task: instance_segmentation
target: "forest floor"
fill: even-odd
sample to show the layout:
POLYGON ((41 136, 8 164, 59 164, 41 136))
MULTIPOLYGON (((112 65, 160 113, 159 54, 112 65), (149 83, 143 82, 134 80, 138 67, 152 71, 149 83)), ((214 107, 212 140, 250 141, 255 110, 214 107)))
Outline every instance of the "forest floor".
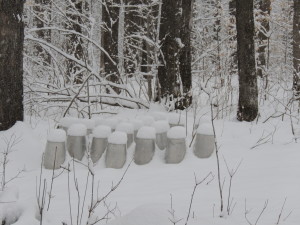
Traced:
MULTIPOLYGON (((224 212, 220 214, 220 199, 218 185, 217 160, 215 154, 207 159, 196 158, 192 152, 192 148, 188 148, 185 158, 179 165, 169 165, 164 163, 164 151, 156 149, 155 155, 151 163, 140 167, 132 162, 120 185, 96 209, 93 216, 87 221, 88 209, 91 202, 91 175, 87 179, 88 170, 86 166, 76 163, 72 163, 69 158, 64 166, 71 162, 71 172, 61 170, 55 171, 55 176, 60 174, 51 185, 52 171, 41 169, 41 162, 42 154, 45 148, 47 131, 54 123, 46 121, 35 121, 35 126, 26 122, 19 122, 12 128, 5 132, 0 132, 0 136, 9 138, 13 135, 20 138, 20 142, 13 147, 14 151, 8 155, 9 161, 6 167, 6 180, 9 180, 24 168, 23 172, 15 179, 8 183, 4 192, 0 192, 0 220, 6 218, 7 224, 26 225, 40 224, 41 219, 37 205, 38 199, 42 199, 44 189, 45 203, 42 224, 48 225, 69 224, 67 225, 91 224, 108 212, 108 208, 113 209, 107 215, 108 219, 101 220, 98 224, 123 225, 165 225, 169 224, 226 225, 272 225, 276 224, 287 225, 300 225, 300 141, 296 142, 291 130, 290 122, 277 119, 270 120, 265 123, 259 121, 251 123, 241 122, 234 120, 215 120, 220 160, 221 182, 223 189, 224 212), (232 171, 241 163, 232 180, 230 206, 230 216, 226 213, 228 202, 229 184, 230 178, 226 165, 232 171), (194 195, 188 222, 187 220, 191 198, 195 183, 195 176, 199 182, 211 172, 213 176, 209 176, 206 181, 199 185, 194 195), (51 195, 51 200, 49 205, 49 195, 51 195)), ((92 169, 95 174, 94 197, 99 199, 103 196, 120 180, 132 158, 134 150, 134 144, 128 149, 127 162, 123 169, 106 169, 104 162, 104 155, 92 169)), ((188 131, 187 146, 191 142, 193 118, 191 114, 188 118, 188 131)), ((2 138, 1 145, 1 152, 5 147, 5 143, 2 138)), ((129 110, 126 115, 134 115, 129 110)), ((83 164, 88 161, 84 159, 83 164)))

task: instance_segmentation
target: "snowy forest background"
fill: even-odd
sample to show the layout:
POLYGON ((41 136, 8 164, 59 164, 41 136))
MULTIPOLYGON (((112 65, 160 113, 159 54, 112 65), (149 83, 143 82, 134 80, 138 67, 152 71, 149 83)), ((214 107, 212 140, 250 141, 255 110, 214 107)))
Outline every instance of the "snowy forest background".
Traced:
POLYGON ((197 224, 210 225, 256 225, 263 224, 298 225, 300 221, 299 141, 300 133, 299 109, 300 35, 300 0, 65 0, 0 0, 0 179, 0 221, 4 225, 53 224, 74 225, 86 224, 135 225, 197 224), (133 161, 136 143, 127 148, 127 159, 123 169, 106 169, 104 155, 96 164, 91 162, 88 152, 80 162, 69 156, 58 170, 48 170, 43 167, 43 154, 52 129, 61 127, 63 118, 79 118, 100 121, 118 118, 119 122, 129 122, 146 115, 144 125, 153 126, 154 120, 161 119, 184 118, 183 124, 186 137, 186 156, 180 164, 165 164, 165 152, 156 148, 154 156, 150 164, 139 166, 133 161), (200 124, 212 126, 215 150, 213 155, 206 159, 198 159, 193 152, 200 124))
MULTIPOLYGON (((236 109, 238 96, 235 13, 234 3, 231 9, 228 1, 195 1, 192 8, 191 1, 182 4, 186 7, 187 25, 180 19, 174 20, 163 29, 160 23, 167 16, 179 15, 179 8, 161 18, 161 3, 157 1, 132 1, 108 2, 103 6, 100 1, 58 1, 43 1, 39 4, 35 1, 27 1, 25 5, 24 18, 25 24, 24 78, 25 110, 27 115, 38 116, 50 115, 60 117, 71 111, 81 117, 90 117, 94 114, 115 111, 113 106, 122 106, 126 108, 149 108, 150 102, 159 101, 169 110, 175 110, 175 104, 194 95, 192 106, 202 107, 210 104, 207 97, 209 93, 213 102, 219 118, 230 117, 236 109), (167 59, 167 74, 163 69, 165 49, 160 47, 164 41, 169 42, 165 45, 182 56, 167 59), (178 65, 172 66, 172 62, 186 60, 192 71, 182 74, 178 65), (170 30, 172 39, 177 39, 178 43, 163 39, 170 30), (190 62, 184 57, 187 50, 192 52, 190 62), (183 38, 191 35, 191 45, 183 38), (191 72, 193 86, 191 90, 191 72), (99 12, 104 12, 102 19, 99 12), (163 75, 169 79, 164 80, 163 75)), ((293 1, 261 1, 264 5, 260 5, 257 0, 254 10, 255 17, 256 53, 258 74, 259 105, 263 107, 268 103, 274 103, 274 111, 269 113, 279 115, 280 105, 288 106, 292 111, 293 93, 292 89, 294 68, 292 51, 293 25, 293 1)), ((164 10, 168 12, 169 7, 179 7, 172 0, 164 10)), ((188 107, 190 103, 186 103, 181 108, 188 107)), ((288 109, 283 107, 280 111, 284 112, 288 109)))

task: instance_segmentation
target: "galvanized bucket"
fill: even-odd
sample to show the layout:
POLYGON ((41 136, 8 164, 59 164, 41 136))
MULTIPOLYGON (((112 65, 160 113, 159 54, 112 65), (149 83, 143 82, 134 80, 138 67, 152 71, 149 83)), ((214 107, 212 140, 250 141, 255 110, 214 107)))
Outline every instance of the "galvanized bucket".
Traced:
POLYGON ((108 143, 108 145, 106 153, 105 163, 107 168, 112 168, 119 169, 123 167, 126 161, 126 157, 127 153, 126 150, 126 144, 116 144, 108 143))
POLYGON ((106 138, 99 138, 93 137, 90 151, 90 155, 93 163, 96 163, 101 157, 105 151, 107 147, 108 143, 108 139, 106 138))
POLYGON ((44 155, 44 165, 45 169, 51 169, 49 170, 55 169, 59 169, 62 164, 64 163, 66 154, 65 143, 66 142, 55 142, 47 141, 46 147, 44 155))
POLYGON ((68 134, 67 141, 67 148, 70 155, 72 157, 79 160, 83 160, 82 159, 85 153, 86 149, 86 137, 84 136, 69 136, 68 134))
POLYGON ((165 156, 165 162, 169 164, 177 164, 181 162, 183 160, 186 153, 186 143, 185 139, 179 138, 181 139, 172 139, 168 138, 166 151, 165 156))
POLYGON ((167 132, 162 132, 164 133, 157 133, 156 136, 156 144, 160 150, 164 150, 167 146, 168 139, 167 138, 167 132))
POLYGON ((136 143, 135 151, 134 156, 134 162, 139 165, 143 165, 149 163, 152 159, 154 155, 155 149, 155 140, 153 139, 145 139, 139 138, 137 137, 135 141, 136 143))
POLYGON ((196 136, 196 138, 193 150, 195 155, 200 158, 206 158, 210 157, 213 153, 215 149, 215 142, 214 135, 200 134, 199 132, 196 136))

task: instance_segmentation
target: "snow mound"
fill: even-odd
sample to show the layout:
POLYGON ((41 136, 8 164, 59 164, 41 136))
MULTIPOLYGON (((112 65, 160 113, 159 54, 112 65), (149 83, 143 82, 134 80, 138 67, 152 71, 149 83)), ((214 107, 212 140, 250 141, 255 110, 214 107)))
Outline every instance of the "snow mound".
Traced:
POLYGON ((141 120, 145 126, 149 126, 153 125, 153 124, 155 121, 153 117, 151 116, 143 115, 145 116, 138 116, 137 119, 141 120))
POLYGON ((185 125, 186 119, 187 118, 183 115, 175 113, 169 114, 169 118, 168 116, 169 122, 170 124, 181 125, 185 125))
POLYGON ((50 130, 48 135, 47 140, 51 142, 65 142, 66 140, 66 132, 64 130, 60 129, 54 129, 50 130))
POLYGON ((99 125, 101 126, 96 126, 98 127, 94 128, 93 133, 93 137, 98 138, 108 138, 110 136, 111 132, 111 127, 103 125, 99 125))
POLYGON ((95 121, 91 119, 79 119, 78 123, 81 123, 85 125, 87 129, 93 129, 95 126, 95 121))
POLYGON ((116 131, 120 131, 124 132, 128 134, 133 134, 134 132, 134 126, 130 123, 122 122, 124 123, 120 123, 118 126, 117 124, 116 131))
POLYGON ((163 133, 167 132, 170 128, 169 123, 167 121, 163 120, 158 120, 160 121, 156 121, 153 125, 154 129, 155 127, 156 133, 163 133))
POLYGON ((133 124, 134 128, 134 130, 139 130, 143 125, 143 124, 142 120, 134 119, 133 118, 130 122, 133 124))
POLYGON ((138 131, 137 134, 137 138, 144 139, 156 139, 156 135, 155 128, 153 127, 147 126, 143 126, 145 127, 141 127, 138 131))
POLYGON ((213 128, 211 124, 209 123, 203 123, 201 124, 200 124, 197 130, 198 135, 199 134, 208 135, 214 135, 213 130, 213 128))
POLYGON ((181 126, 174 126, 176 127, 173 127, 168 131, 167 136, 169 139, 181 139, 186 138, 186 128, 185 128, 181 126))
POLYGON ((9 172, 14 174, 23 169, 24 168, 27 170, 33 170, 39 168, 41 164, 41 160, 46 141, 47 134, 44 128, 45 134, 40 130, 36 134, 26 123, 22 122, 17 122, 13 127, 6 131, 0 132, 0 155, 2 155, 3 150, 7 148, 7 145, 4 140, 16 140, 17 142, 13 147, 11 152, 9 155, 9 161, 8 166, 10 167, 9 172))
POLYGON ((168 118, 166 113, 160 112, 152 112, 151 115, 155 120, 155 121, 166 120, 168 119, 166 118, 168 118))
POLYGON ((61 119, 59 124, 63 127, 69 128, 71 125, 79 122, 79 119, 74 117, 65 117, 61 119))
POLYGON ((109 136, 108 141, 109 143, 114 144, 126 144, 127 142, 127 134, 124 132, 120 131, 116 131, 114 132, 109 136))
POLYGON ((105 125, 111 127, 111 129, 114 129, 112 130, 116 129, 116 125, 117 126, 119 122, 118 119, 112 118, 108 118, 103 120, 101 125, 105 125))
POLYGON ((85 136, 87 133, 87 128, 84 124, 78 123, 79 124, 74 124, 69 127, 68 132, 67 132, 69 136, 85 136))

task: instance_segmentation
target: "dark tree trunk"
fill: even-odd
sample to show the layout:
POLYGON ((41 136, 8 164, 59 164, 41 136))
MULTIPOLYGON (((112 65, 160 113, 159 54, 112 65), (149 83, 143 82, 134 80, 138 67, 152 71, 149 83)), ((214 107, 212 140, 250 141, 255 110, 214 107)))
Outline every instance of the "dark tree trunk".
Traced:
POLYGON ((270 28, 269 23, 269 19, 271 8, 271 1, 269 0, 259 0, 258 5, 259 3, 259 7, 260 13, 258 21, 259 21, 261 25, 261 29, 265 30, 263 31, 265 32, 259 31, 258 34, 258 60, 257 65, 258 63, 257 74, 258 76, 262 77, 264 72, 266 68, 266 50, 268 43, 268 36, 266 35, 269 31, 270 28))
POLYGON ((181 101, 179 102, 177 107, 183 109, 189 107, 189 106, 192 102, 192 95, 191 91, 192 85, 192 67, 191 69, 192 53, 191 39, 192 29, 192 17, 194 0, 187 0, 182 2, 182 25, 180 33, 181 39, 182 42, 184 46, 181 50, 180 59, 180 74, 182 82, 183 90, 183 97, 181 101))
POLYGON ((16 121, 23 121, 23 58, 22 52, 23 50, 24 28, 22 18, 24 0, 0 0, 0 130, 4 130, 8 129, 15 124, 16 121))
POLYGON ((255 32, 254 23, 253 4, 253 0, 238 0, 236 4, 236 12, 237 34, 237 49, 238 63, 239 85, 239 99, 238 106, 237 119, 241 121, 253 121, 257 117, 258 111, 258 94, 257 81, 255 59, 255 55, 254 36, 255 32))
MULTIPOLYGON (((117 63, 118 61, 118 36, 119 16, 119 12, 120 8, 116 6, 120 5, 120 0, 104 0, 102 8, 102 12, 103 22, 105 23, 102 36, 102 43, 103 47, 107 52, 112 59, 117 63)), ((120 79, 117 65, 116 65, 104 54, 102 54, 104 66, 104 70, 108 80, 109 80, 115 83, 120 83, 120 79)), ((114 88, 115 92, 120 93, 118 89, 114 88)))
POLYGON ((167 101, 177 102, 181 97, 181 93, 182 83, 180 75, 179 60, 180 53, 182 46, 180 38, 181 20, 182 16, 180 8, 181 8, 181 0, 162 0, 162 6, 160 31, 161 51, 163 55, 160 58, 160 62, 161 64, 158 69, 158 77, 160 85, 161 91, 160 89, 161 96, 158 97, 164 98, 167 101))
MULTIPOLYGON (((67 10, 69 11, 67 15, 72 20, 67 24, 67 28, 71 30, 79 33, 83 33, 82 26, 84 22, 79 14, 83 13, 84 2, 82 1, 70 0, 74 4, 74 8, 73 6, 69 6, 67 10)), ((67 50, 69 53, 74 55, 76 59, 84 61, 87 60, 84 56, 83 44, 83 40, 82 39, 79 35, 74 34, 71 34, 67 35, 67 50)), ((71 78, 75 73, 74 82, 75 83, 79 84, 83 82, 83 74, 77 72, 81 70, 81 67, 76 64, 73 60, 68 60, 67 63, 67 70, 70 77, 71 78)))
POLYGON ((294 0, 294 9, 293 28, 293 65, 294 69, 293 78, 293 87, 296 92, 297 95, 299 95, 300 89, 300 78, 299 80, 300 72, 300 0, 294 0))

